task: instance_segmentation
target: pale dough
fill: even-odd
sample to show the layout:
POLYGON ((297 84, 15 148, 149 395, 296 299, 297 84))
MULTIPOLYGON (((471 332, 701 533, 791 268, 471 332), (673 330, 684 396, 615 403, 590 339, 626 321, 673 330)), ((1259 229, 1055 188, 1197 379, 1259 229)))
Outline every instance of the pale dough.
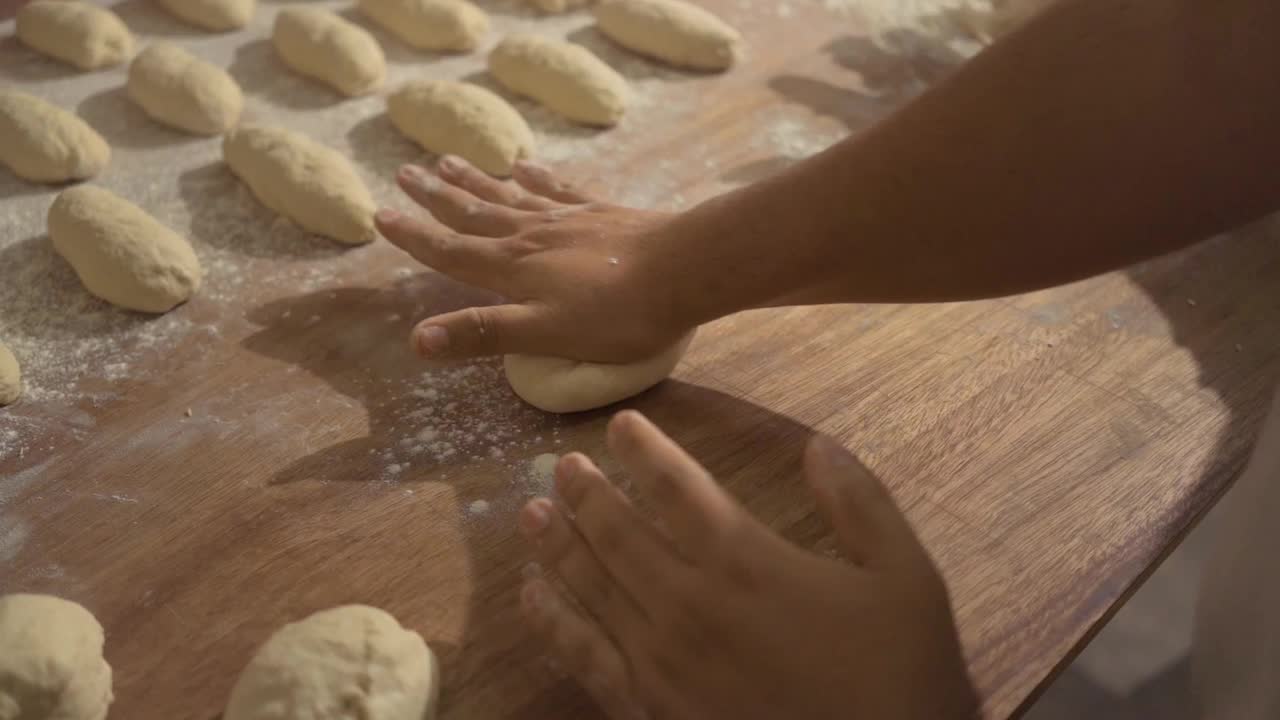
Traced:
POLYGON ((337 152, 303 135, 280 128, 255 125, 243 125, 224 137, 222 149, 225 162, 263 204, 309 231, 349 244, 365 244, 377 238, 372 218, 376 209, 372 196, 347 159, 337 152))
POLYGON ((401 627, 395 618, 381 609, 361 605, 348 605, 318 612, 298 622, 285 625, 269 638, 241 673, 232 691, 222 720, 319 720, 347 718, 365 720, 429 720, 434 717, 439 688, 439 667, 434 655, 418 633, 401 627))
POLYGON ((649 359, 633 363, 617 364, 584 362, 552 357, 517 355, 506 355, 504 361, 506 378, 516 394, 531 405, 548 412, 568 413, 588 410, 606 406, 643 392, 664 379, 672 372, 687 349, 693 337, 692 333, 675 345, 649 359))
POLYGON ((461 156, 485 172, 498 176, 509 176, 515 160, 533 155, 534 135, 523 118, 509 103, 489 90, 474 84, 443 80, 424 80, 407 83, 388 98, 388 113, 394 125, 403 133, 429 151, 439 154, 451 153, 461 156))
POLYGON ((103 720, 113 697, 111 688, 112 672, 103 655, 104 635, 102 627, 90 612, 76 603, 53 596, 28 594, 11 594, 0 597, 0 718, 7 720, 103 720))
POLYGON ((177 18, 202 28, 214 31, 228 31, 245 27, 253 17, 256 4, 255 0, 159 0, 160 4, 177 18))
POLYGON ((35 182, 54 183, 85 179, 95 176, 105 168, 110 158, 110 147, 95 130, 77 116, 59 107, 34 96, 15 91, 0 89, 0 162, 20 177, 35 182))
POLYGON ((92 70, 126 62, 133 53, 133 39, 126 25, 111 11, 80 0, 36 0, 20 8, 16 16, 16 33, 19 40, 32 49, 85 70, 92 70))
POLYGON ((627 106, 628 88, 625 79, 583 46, 530 34, 513 34, 503 39, 490 54, 487 67, 497 80, 511 91, 531 98, 571 120, 591 125, 612 126, 620 120, 627 106))
POLYGON ((102 188, 84 184, 64 191, 55 199, 48 212, 48 229, 54 248, 73 268, 88 291, 98 297, 123 308, 152 313, 164 313, 190 298, 200 286, 202 277, 201 266, 189 243, 137 206, 102 188))
MULTIPOLYGON (((0 342, 0 406, 11 404, 21 396, 22 388, 20 366, 15 356, 4 344, 0 342)), ((0 717, 5 717, 1 713, 0 717)))
POLYGON ((369 93, 381 86, 386 74, 385 57, 379 44, 366 30, 323 8, 296 6, 283 9, 276 15, 272 39, 277 52, 287 65, 303 75, 322 81, 347 96, 356 96, 369 93))
POLYGON ((410 45, 422 50, 461 52, 474 50, 488 31, 489 25, 487 14, 466 0, 359 0, 358 7, 361 12, 410 45))
POLYGON ((243 106, 242 92, 234 80, 222 69, 198 59, 178 46, 163 41, 148 47, 133 60, 128 71, 127 93, 151 118, 170 126, 198 135, 219 135, 231 129, 238 122, 243 106))
POLYGON ((633 51, 680 67, 712 71, 726 70, 742 58, 743 40, 739 32, 705 9, 681 0, 607 0, 594 8, 594 12, 600 31, 619 44, 633 51))

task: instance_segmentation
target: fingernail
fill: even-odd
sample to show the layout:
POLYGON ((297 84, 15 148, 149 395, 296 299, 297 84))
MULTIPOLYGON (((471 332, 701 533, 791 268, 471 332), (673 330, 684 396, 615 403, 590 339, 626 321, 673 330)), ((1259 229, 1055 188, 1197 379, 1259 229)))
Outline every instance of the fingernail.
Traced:
POLYGON ((425 356, 437 354, 445 350, 449 344, 449 337, 446 329, 439 326, 428 326, 417 331, 416 340, 419 353, 425 356))
POLYGON ((522 578, 526 580, 531 580, 541 578, 543 575, 543 571, 541 565, 536 562, 529 562, 522 567, 521 574, 522 578))
POLYGON ((533 160, 521 158, 516 161, 516 165, 524 169, 534 171, 540 171, 545 170, 544 166, 533 160))
POLYGON ((550 520, 550 515, 544 503, 536 500, 526 505, 525 509, 520 515, 521 529, 529 536, 540 534, 548 527, 550 520))
POLYGON ((448 173, 456 172, 462 169, 462 162, 458 157, 451 155, 444 155, 439 161, 438 166, 439 170, 448 173))
POLYGON ((380 223, 386 224, 395 222, 401 217, 400 213, 390 208, 380 208, 375 215, 375 220, 380 223))

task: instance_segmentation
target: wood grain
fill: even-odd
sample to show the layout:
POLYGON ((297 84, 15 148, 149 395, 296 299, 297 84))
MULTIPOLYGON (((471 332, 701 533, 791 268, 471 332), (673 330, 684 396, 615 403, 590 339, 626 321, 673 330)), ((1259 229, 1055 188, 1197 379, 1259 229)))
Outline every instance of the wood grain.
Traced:
MULTIPOLYGON (((381 606, 427 637, 445 662, 444 718, 597 718, 585 697, 543 662, 517 619, 514 594, 528 556, 512 529, 513 513, 528 492, 523 465, 538 452, 581 450, 612 466, 600 438, 607 411, 554 419, 521 406, 488 365, 454 409, 518 427, 517 456, 418 463, 389 480, 379 454, 404 438, 406 416, 425 403, 407 392, 424 369, 406 351, 404 338, 412 319, 484 297, 428 272, 402 278, 405 257, 383 243, 343 261, 331 288, 311 290, 275 282, 268 263, 244 284, 254 290, 228 307, 199 297, 180 311, 210 331, 117 382, 115 400, 78 407, 92 433, 77 433, 33 402, 3 411, 50 427, 23 455, 0 458, 5 517, 20 518, 25 541, 13 557, 0 556, 0 591, 55 592, 86 604, 106 626, 117 699, 112 718, 209 718, 219 713, 237 672, 272 629, 312 611, 351 601, 381 606), (486 515, 467 511, 477 498, 495 501, 486 515)), ((825 307, 751 312, 707 326, 672 380, 627 404, 645 411, 704 462, 751 511, 796 542, 822 550, 832 544, 797 476, 800 446, 812 432, 829 432, 854 448, 888 481, 950 583, 970 664, 991 718, 1016 716, 1224 490, 1241 468, 1280 368, 1280 263, 1274 226, 1266 223, 1125 273, 1007 300, 955 305, 825 307)), ((689 201, 765 176, 794 161, 750 142, 764 114, 785 107, 816 133, 863 129, 960 61, 933 42, 886 49, 837 24, 821 8, 796 6, 785 35, 772 14, 716 0, 706 3, 740 19, 752 49, 748 63, 725 76, 672 79, 704 99, 695 112, 665 127, 621 128, 618 157, 562 166, 571 178, 603 195, 625 192, 629 184, 664 173, 673 196, 689 201)), ((388 170, 403 158, 373 158, 388 170)), ((0 19, 17 4, 0 0, 0 19)))

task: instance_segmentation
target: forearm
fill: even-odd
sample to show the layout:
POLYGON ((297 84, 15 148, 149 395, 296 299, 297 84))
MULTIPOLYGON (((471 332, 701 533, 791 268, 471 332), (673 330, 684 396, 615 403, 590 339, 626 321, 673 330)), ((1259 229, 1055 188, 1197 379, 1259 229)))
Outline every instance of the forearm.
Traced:
POLYGON ((1061 284, 1173 250, 1280 207, 1280 135, 1273 126, 1280 113, 1280 90, 1273 69, 1280 66, 1280 4, 1267 0, 1066 0, 879 125, 764 182, 715 199, 681 216, 664 256, 681 268, 698 268, 672 298, 705 320, 750 307, 791 303, 948 301, 996 296, 1061 284))

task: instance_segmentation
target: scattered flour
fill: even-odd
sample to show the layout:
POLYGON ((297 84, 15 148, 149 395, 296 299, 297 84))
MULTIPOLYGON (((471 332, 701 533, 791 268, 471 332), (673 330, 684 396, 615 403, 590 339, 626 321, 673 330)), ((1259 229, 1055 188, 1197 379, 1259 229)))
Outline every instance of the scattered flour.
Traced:
POLYGON ((489 502, 483 499, 479 499, 470 503, 468 507, 468 512, 473 516, 481 516, 485 515, 489 512, 491 507, 489 502))

